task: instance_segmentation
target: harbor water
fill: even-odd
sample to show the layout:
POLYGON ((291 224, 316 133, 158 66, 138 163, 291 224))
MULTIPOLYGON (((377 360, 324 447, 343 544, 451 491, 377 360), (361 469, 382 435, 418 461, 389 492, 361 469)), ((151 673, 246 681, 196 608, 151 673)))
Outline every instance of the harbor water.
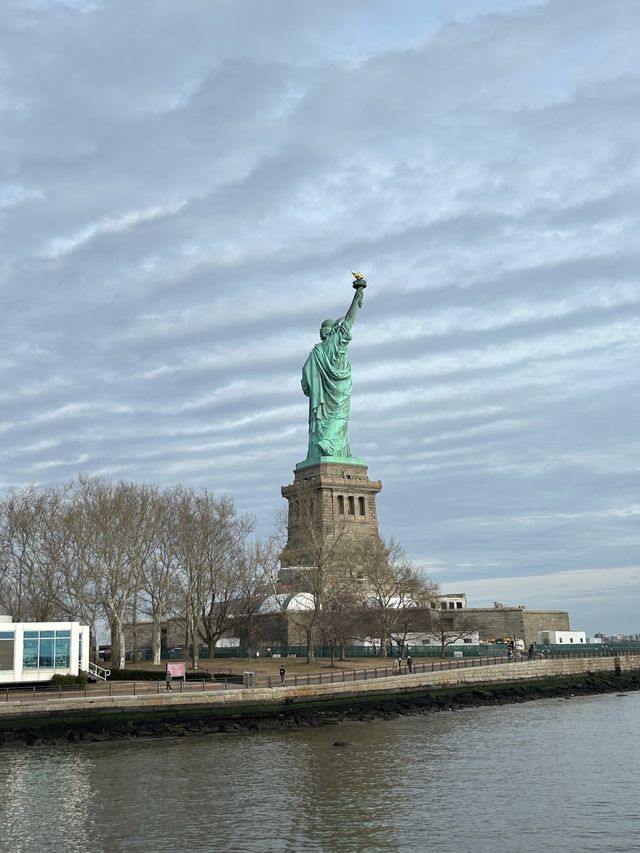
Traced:
POLYGON ((10 853, 156 851, 327 851, 433 851, 437 853, 527 853, 548 850, 640 852, 640 692, 522 703, 291 730, 30 748, 0 747, 0 850, 10 853))

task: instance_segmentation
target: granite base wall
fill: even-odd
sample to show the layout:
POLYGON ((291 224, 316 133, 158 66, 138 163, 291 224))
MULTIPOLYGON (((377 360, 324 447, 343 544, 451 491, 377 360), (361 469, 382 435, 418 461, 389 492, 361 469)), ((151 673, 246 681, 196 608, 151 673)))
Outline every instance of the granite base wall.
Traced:
POLYGON ((373 679, 354 683, 340 683, 291 687, 257 688, 242 690, 230 690, 217 693, 171 694, 60 699, 37 701, 23 700, 0 703, 0 718, 21 718, 63 715, 77 712, 92 713, 98 716, 104 713, 133 713, 145 711, 190 708, 229 709, 242 706, 278 706, 296 700, 311 702, 371 694, 397 696, 425 689, 434 689, 463 685, 496 684, 602 672, 620 672, 640 670, 640 657, 627 655, 616 657, 572 658, 508 663, 483 667, 465 668, 373 679))

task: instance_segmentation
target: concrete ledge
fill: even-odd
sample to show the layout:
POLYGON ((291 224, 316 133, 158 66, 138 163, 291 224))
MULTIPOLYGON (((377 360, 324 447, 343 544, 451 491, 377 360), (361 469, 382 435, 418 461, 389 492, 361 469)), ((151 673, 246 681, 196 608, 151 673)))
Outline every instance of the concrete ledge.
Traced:
POLYGON ((489 666, 446 670, 408 675, 383 677, 354 682, 288 687, 256 688, 209 693, 157 694, 130 696, 105 696, 0 702, 0 718, 20 718, 67 715, 76 713, 101 715, 107 713, 132 714, 173 709, 240 709, 244 706, 280 706, 293 700, 309 702, 372 695, 395 697, 405 694, 414 694, 418 691, 467 685, 496 685, 514 682, 584 674, 640 670, 640 657, 627 655, 615 657, 574 658, 507 663, 489 666))

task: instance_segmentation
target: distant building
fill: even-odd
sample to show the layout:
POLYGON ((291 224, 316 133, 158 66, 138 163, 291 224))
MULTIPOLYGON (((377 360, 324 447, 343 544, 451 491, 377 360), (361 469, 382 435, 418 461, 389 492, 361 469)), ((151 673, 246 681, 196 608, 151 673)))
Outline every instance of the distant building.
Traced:
MULTIPOLYGON (((504 605, 498 608, 471 608, 466 606, 466 596, 461 594, 440 596, 430 607, 410 608, 404 612, 403 624, 409 644, 421 645, 419 638, 431 639, 426 645, 436 645, 436 635, 432 628, 434 610, 438 612, 438 632, 444 631, 448 634, 459 632, 461 636, 460 645, 511 640, 518 641, 523 648, 536 641, 538 632, 544 629, 570 633, 569 613, 565 611, 542 611, 504 605)), ((312 610, 313 600, 309 593, 270 595, 259 609, 255 622, 262 642, 271 647, 304 645, 306 640, 304 610, 312 610)), ((360 645, 365 638, 375 637, 374 612, 363 610, 353 619, 351 644, 360 645)))
MULTIPOLYGON (((479 632, 477 630, 467 632, 463 631, 459 632, 459 636, 455 637, 456 631, 450 632, 446 638, 445 644, 447 647, 468 646, 478 646, 480 642, 479 632)), ((440 647, 443 643, 442 635, 423 633, 408 633, 405 639, 406 644, 412 646, 435 646, 440 647)))
POLYGON ((546 630, 561 631, 570 631, 569 613, 565 611, 545 610, 530 610, 523 606, 513 606, 497 603, 491 608, 467 608, 460 616, 479 630, 481 642, 492 642, 511 639, 513 640, 522 639, 526 646, 537 641, 538 632, 546 630))
POLYGON ((14 684, 50 681, 54 674, 76 675, 89 670, 89 627, 76 622, 36 622, 14 623, 9 616, 0 616, 0 684, 14 684))
MULTIPOLYGON (((536 642, 540 631, 564 632, 567 636, 571 635, 568 611, 533 610, 503 604, 489 608, 468 608, 465 593, 450 593, 439 596, 428 606, 406 608, 397 632, 405 633, 410 644, 422 645, 417 638, 430 638, 431 642, 424 645, 440 645, 435 642, 434 617, 437 612, 438 633, 461 633, 460 645, 513 641, 528 645, 536 642)), ((217 643, 218 648, 235 647, 258 649, 305 646, 306 630, 314 608, 312 593, 299 589, 300 583, 291 583, 294 588, 266 596, 257 607, 249 623, 242 617, 235 619, 217 643)), ((170 619, 163 622, 161 630, 161 650, 164 657, 185 657, 190 654, 185 642, 185 622, 181 619, 170 619)), ((132 624, 123 626, 128 659, 149 657, 151 646, 151 622, 137 622, 134 635, 132 624)), ((375 607, 355 612, 350 628, 349 645, 365 645, 376 633, 375 607)), ((304 573, 306 567, 288 567, 287 571, 304 573)), ((390 607, 401 607, 401 600, 389 601, 390 607)), ((324 644, 319 630, 316 639, 317 646, 324 644)))
POLYGON ((586 633, 582 631, 544 630, 538 632, 537 637, 537 643, 540 645, 568 645, 572 644, 577 645, 586 643, 586 633))
POLYGON ((314 564, 317 552, 315 544, 323 540, 335 541, 343 539, 357 545, 379 540, 376 499, 383 486, 380 480, 369 480, 367 465, 348 462, 332 462, 325 461, 317 464, 297 466, 294 472, 294 483, 281 487, 281 493, 288 503, 287 542, 281 557, 281 564, 283 571, 280 578, 282 583, 288 583, 291 576, 296 574, 296 569, 314 564))
POLYGON ((615 643, 619 642, 626 643, 630 642, 633 643, 640 642, 640 634, 620 634, 608 635, 600 632, 595 634, 592 642, 611 642, 615 643))
POLYGON ((467 597, 465 593, 450 593, 438 595, 432 604, 432 609, 449 610, 456 610, 467 609, 467 597))

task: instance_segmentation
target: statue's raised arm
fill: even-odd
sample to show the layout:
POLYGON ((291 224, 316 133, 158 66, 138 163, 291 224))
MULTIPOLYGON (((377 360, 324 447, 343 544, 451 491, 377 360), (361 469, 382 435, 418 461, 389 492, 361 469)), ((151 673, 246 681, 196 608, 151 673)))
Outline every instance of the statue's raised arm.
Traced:
POLYGON ((351 456, 348 435, 348 424, 352 383, 351 378, 351 367, 347 354, 353 323, 363 303, 363 294, 367 284, 363 274, 354 272, 353 286, 356 291, 345 317, 337 320, 325 319, 320 328, 320 342, 315 345, 303 367, 302 374, 302 390, 309 398, 309 438, 307 458, 301 465, 315 464, 326 458, 326 461, 360 461, 351 456))
POLYGON ((350 306, 345 317, 345 322, 349 322, 349 329, 352 326, 357 314, 358 309, 362 307, 364 291, 367 285, 367 283, 362 273, 358 272, 353 272, 354 278, 353 286, 356 292, 355 293, 350 306))

